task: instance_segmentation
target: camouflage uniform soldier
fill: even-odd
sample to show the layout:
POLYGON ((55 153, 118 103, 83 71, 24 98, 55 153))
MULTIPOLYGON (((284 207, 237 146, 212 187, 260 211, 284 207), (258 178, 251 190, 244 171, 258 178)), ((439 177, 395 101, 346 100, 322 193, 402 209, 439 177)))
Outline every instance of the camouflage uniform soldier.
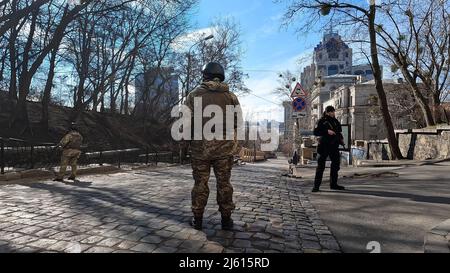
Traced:
POLYGON ((53 181, 58 181, 62 182, 68 165, 72 166, 71 167, 71 175, 68 180, 75 180, 77 171, 77 161, 81 154, 81 150, 80 150, 83 138, 76 128, 76 124, 72 123, 70 132, 66 134, 57 146, 57 148, 62 148, 63 150, 61 160, 61 165, 60 170, 57 176, 53 181))
MULTIPOLYGON (((234 160, 233 156, 237 146, 237 141, 223 139, 225 140, 191 140, 191 152, 193 175, 195 182, 192 192, 192 209, 194 217, 191 224, 196 229, 202 229, 203 214, 209 197, 209 190, 208 183, 210 175, 211 166, 212 167, 217 181, 217 201, 222 218, 222 229, 232 229, 233 225, 231 214, 235 207, 232 197, 233 195, 233 188, 230 182, 231 172, 234 160)), ((202 98, 202 111, 209 105, 216 105, 220 107, 224 114, 224 121, 223 128, 226 129, 226 105, 238 106, 239 102, 237 98, 233 93, 229 91, 229 86, 223 82, 225 79, 224 69, 219 63, 209 63, 203 67, 203 82, 198 88, 191 92, 187 98, 186 105, 194 112, 194 98, 202 98)), ((237 117, 233 117, 235 122, 234 133, 236 137, 237 117)), ((202 126, 209 120, 204 117, 202 126)), ((194 122, 191 127, 194 128, 194 122)))

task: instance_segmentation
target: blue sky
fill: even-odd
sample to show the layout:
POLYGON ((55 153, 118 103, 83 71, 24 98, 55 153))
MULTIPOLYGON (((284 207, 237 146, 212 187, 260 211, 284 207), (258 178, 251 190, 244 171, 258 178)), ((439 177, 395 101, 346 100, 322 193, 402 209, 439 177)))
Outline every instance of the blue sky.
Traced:
POLYGON ((276 4, 269 0, 201 0, 196 12, 192 17, 192 22, 197 29, 207 28, 215 18, 227 17, 231 16, 239 23, 242 31, 242 43, 245 54, 241 64, 245 72, 251 77, 246 81, 247 86, 252 90, 254 94, 265 99, 251 95, 241 96, 240 100, 245 114, 255 114, 258 119, 265 118, 283 121, 283 110, 280 105, 281 99, 270 93, 277 85, 278 71, 289 69, 293 71, 299 70, 301 66, 306 66, 311 62, 309 57, 302 65, 298 64, 298 58, 310 55, 314 46, 321 41, 321 33, 310 34, 306 36, 299 36, 291 29, 280 28, 282 15, 285 8, 284 4, 276 4))

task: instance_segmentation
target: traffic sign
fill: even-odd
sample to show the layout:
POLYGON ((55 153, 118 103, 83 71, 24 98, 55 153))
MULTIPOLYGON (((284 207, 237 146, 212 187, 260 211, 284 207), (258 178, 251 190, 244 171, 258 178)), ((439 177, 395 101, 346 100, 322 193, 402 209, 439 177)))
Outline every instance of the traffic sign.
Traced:
POLYGON ((302 112, 306 110, 307 104, 306 100, 305 99, 301 97, 298 97, 293 100, 293 106, 294 112, 302 112))
POLYGON ((297 84, 291 94, 291 98, 303 97, 307 97, 308 95, 307 93, 303 88, 300 83, 297 83, 297 84))
POLYGON ((305 117, 307 116, 306 112, 294 112, 293 111, 292 118, 296 119, 305 117))

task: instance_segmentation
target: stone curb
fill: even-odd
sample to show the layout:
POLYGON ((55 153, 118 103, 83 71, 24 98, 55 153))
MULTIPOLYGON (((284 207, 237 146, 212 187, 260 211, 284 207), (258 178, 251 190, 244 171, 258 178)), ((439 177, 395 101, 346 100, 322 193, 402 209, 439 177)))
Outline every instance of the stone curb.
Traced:
MULTIPOLYGON (((18 180, 38 178, 49 178, 54 177, 54 172, 49 170, 33 169, 35 170, 29 170, 18 172, 7 173, 3 175, 0 175, 0 184, 17 181, 18 180)), ((83 169, 79 169, 77 173, 80 175, 103 173, 118 171, 119 168, 112 166, 98 166, 100 167, 95 167, 83 169)))
POLYGON ((435 227, 428 232, 425 237, 424 246, 424 253, 450 253, 450 219, 435 227))
POLYGON ((366 160, 361 160, 357 162, 356 167, 371 167, 375 168, 380 167, 402 167, 421 166, 437 164, 450 161, 450 158, 447 158, 443 159, 421 160, 409 160, 391 161, 387 161, 389 160, 378 162, 374 162, 366 160))

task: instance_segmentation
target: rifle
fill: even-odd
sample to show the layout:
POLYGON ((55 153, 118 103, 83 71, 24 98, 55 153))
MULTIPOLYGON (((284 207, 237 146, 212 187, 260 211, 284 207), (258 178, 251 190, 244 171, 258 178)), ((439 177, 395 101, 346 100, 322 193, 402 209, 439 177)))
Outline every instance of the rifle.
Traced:
POLYGON ((54 162, 56 163, 57 161, 58 163, 57 158, 60 148, 59 144, 51 148, 51 152, 49 160, 50 161, 46 169, 47 170, 52 172, 55 177, 57 174, 55 170, 52 166, 53 161, 54 162))

